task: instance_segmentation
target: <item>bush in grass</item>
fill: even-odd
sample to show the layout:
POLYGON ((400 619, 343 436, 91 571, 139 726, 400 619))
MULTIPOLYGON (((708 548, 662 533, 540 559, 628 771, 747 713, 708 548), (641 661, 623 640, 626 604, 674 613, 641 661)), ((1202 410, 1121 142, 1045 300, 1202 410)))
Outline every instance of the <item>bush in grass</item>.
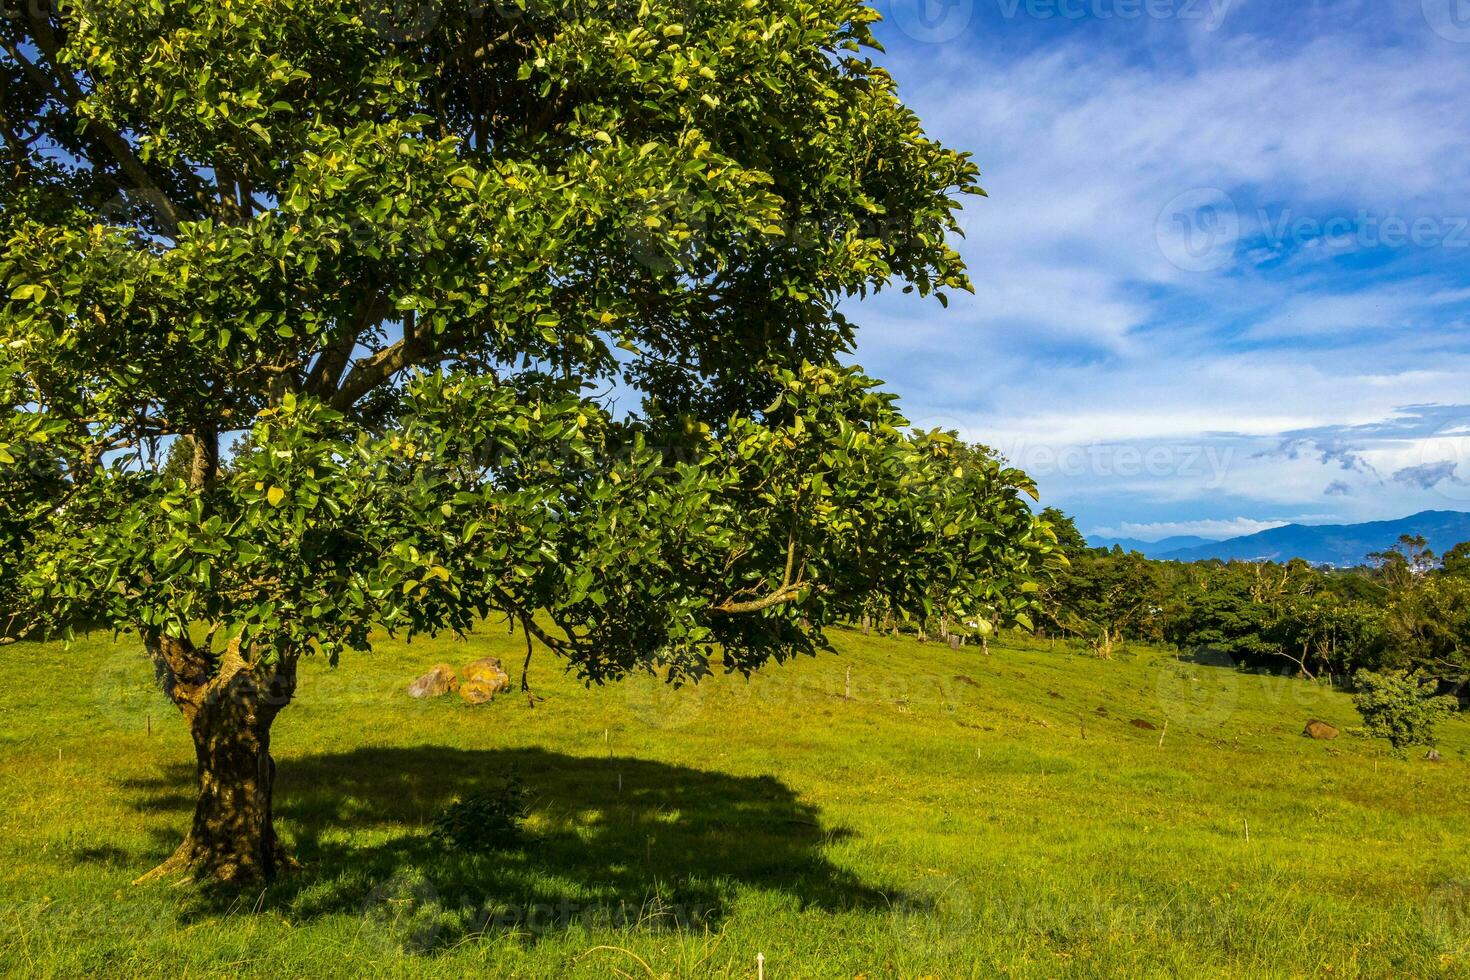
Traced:
POLYGON ((1364 670, 1355 675, 1354 704, 1366 723, 1362 732, 1370 736, 1388 739, 1396 755, 1403 756, 1408 748, 1417 745, 1434 745, 1437 724, 1457 709, 1457 702, 1453 697, 1435 695, 1436 682, 1419 674, 1400 671, 1378 673, 1364 670))
POLYGON ((464 851, 477 852, 508 849, 519 844, 523 838, 521 826, 528 813, 524 789, 519 779, 511 778, 497 791, 473 794, 455 800, 434 819, 431 837, 442 844, 464 851))

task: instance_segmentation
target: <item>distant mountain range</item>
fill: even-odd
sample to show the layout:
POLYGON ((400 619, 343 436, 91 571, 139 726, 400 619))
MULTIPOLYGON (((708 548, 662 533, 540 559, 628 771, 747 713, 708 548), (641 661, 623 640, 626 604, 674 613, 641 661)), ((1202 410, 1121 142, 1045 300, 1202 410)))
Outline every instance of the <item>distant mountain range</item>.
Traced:
POLYGON ((1456 544, 1470 540, 1470 512, 1427 511, 1403 519, 1347 525, 1310 525, 1292 524, 1245 536, 1219 541, 1188 537, 1169 538, 1150 543, 1125 539, 1095 539, 1088 542, 1098 547, 1110 547, 1117 543, 1127 550, 1135 550, 1151 558, 1189 562, 1213 559, 1253 561, 1285 561, 1299 557, 1315 564, 1349 567, 1364 564, 1367 554, 1388 549, 1403 535, 1423 535, 1437 554, 1442 554, 1456 544))

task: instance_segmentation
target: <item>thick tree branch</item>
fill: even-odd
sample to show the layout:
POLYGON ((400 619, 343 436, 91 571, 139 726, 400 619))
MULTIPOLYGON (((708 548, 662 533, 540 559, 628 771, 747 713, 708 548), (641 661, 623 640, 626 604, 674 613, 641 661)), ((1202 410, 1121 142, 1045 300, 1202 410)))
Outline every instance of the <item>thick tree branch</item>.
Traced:
POLYGON ((521 690, 527 697, 529 706, 535 708, 535 700, 532 695, 528 680, 528 675, 533 653, 532 633, 523 616, 523 631, 526 638, 526 654, 523 662, 520 681, 521 690))
POLYGON ((359 340, 365 331, 381 322, 388 310, 383 294, 377 290, 360 300, 348 321, 343 324, 334 338, 322 351, 308 374, 304 387, 307 392, 323 397, 335 393, 359 340))
POLYGON ((727 615, 750 614, 787 603, 795 601, 807 586, 801 582, 794 582, 783 586, 763 598, 744 602, 738 602, 727 600, 716 606, 712 607, 711 611, 718 614, 727 615))
POLYGON ((397 342, 369 357, 358 361, 331 399, 331 406, 340 411, 347 411, 360 399, 401 371, 415 363, 422 354, 421 345, 405 339, 397 342))

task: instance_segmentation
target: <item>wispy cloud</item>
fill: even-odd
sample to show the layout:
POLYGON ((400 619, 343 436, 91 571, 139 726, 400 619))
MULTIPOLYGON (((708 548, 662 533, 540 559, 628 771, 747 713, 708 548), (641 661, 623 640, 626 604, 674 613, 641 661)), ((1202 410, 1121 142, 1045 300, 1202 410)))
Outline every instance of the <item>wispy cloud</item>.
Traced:
POLYGON ((1463 485, 1470 482, 1457 475, 1458 461, 1448 460, 1439 462, 1422 464, 1401 469, 1394 473, 1392 478, 1395 482, 1425 490, 1430 490, 1446 482, 1463 485))
POLYGON ((941 44, 919 43, 896 16, 882 28, 903 92, 932 133, 976 153, 990 198, 966 203, 964 253, 978 294, 956 298, 948 312, 892 293, 856 306, 860 361, 899 390, 911 417, 962 429, 1036 468, 1047 500, 1076 511, 1086 526, 1286 519, 1315 506, 1342 520, 1381 518, 1460 500, 1457 485, 1381 477, 1451 458, 1470 440, 1470 409, 1463 405, 1470 364, 1470 72, 1470 46, 1449 44, 1427 26, 1418 0, 1349 0, 1327 7, 1237 1, 1216 31, 1182 19, 1039 19, 980 1, 947 5, 970 14, 969 31, 941 44), (1145 453, 1160 446, 1214 453, 1221 470, 1046 467, 1035 462, 1104 446, 1145 453))
POLYGON ((1314 459, 1325 465, 1334 465, 1345 471, 1358 472, 1378 477, 1377 470, 1354 447, 1317 438, 1305 437, 1284 438, 1275 448, 1256 453, 1256 458, 1279 457, 1292 460, 1314 459))
POLYGON ((1125 522, 1114 527, 1101 527, 1092 532, 1094 537, 1111 538, 1125 538, 1153 542, 1176 536, 1195 536, 1215 540, 1219 540, 1248 535, 1287 525, 1287 521, 1263 521, 1241 517, 1230 520, 1210 520, 1146 523, 1125 522))

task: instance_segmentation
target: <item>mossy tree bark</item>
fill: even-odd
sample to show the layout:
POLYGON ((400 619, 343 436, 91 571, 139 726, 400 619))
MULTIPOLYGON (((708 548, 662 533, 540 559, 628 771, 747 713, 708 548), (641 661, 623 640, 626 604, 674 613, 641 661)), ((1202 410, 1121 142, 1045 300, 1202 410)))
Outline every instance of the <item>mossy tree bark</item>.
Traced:
POLYGON ((198 769, 198 795, 189 833, 171 857, 137 881, 177 876, 203 881, 237 884, 267 880, 295 865, 274 831, 272 799, 276 767, 270 753, 270 728, 278 712, 290 702, 296 686, 296 657, 244 659, 237 640, 227 648, 216 666, 188 640, 154 636, 145 642, 164 675, 169 694, 191 729, 198 769))

